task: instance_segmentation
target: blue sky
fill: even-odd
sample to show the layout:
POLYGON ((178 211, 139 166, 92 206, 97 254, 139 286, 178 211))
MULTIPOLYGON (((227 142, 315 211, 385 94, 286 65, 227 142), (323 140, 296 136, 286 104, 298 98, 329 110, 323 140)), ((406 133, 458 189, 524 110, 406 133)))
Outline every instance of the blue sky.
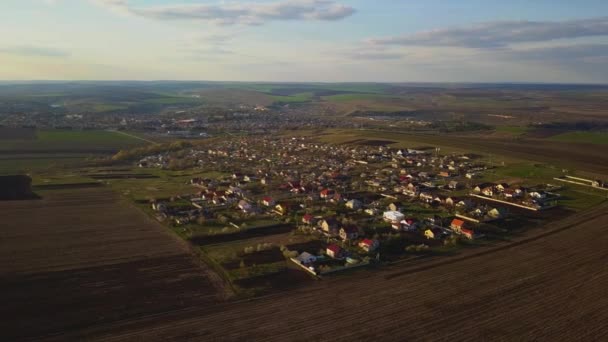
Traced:
POLYGON ((0 37, 0 80, 78 79, 99 80, 159 80, 328 81, 450 82, 525 82, 608 83, 608 1, 586 0, 512 0, 508 1, 480 0, 258 0, 3 0, 0 6, 0 17, 3 33, 0 37))

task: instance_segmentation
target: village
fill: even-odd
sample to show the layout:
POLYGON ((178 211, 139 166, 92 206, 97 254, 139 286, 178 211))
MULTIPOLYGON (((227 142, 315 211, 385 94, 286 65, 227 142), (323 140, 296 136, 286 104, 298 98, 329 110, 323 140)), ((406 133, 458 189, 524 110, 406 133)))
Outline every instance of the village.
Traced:
POLYGON ((220 246, 224 243, 273 236, 289 236, 292 243, 262 242, 246 247, 219 261, 223 264, 249 266, 243 260, 258 259, 254 256, 271 255, 270 262, 285 260, 316 276, 376 263, 396 260, 422 254, 448 250, 472 244, 508 231, 500 223, 523 212, 536 212, 557 206, 559 187, 546 184, 529 187, 487 181, 486 173, 499 166, 489 165, 480 155, 458 154, 443 155, 435 148, 416 149, 392 148, 370 141, 345 145, 319 143, 308 137, 276 138, 250 136, 216 140, 212 144, 145 156, 137 163, 140 168, 170 168, 178 158, 189 169, 215 173, 218 177, 193 177, 190 182, 195 194, 176 196, 170 199, 155 199, 151 206, 158 220, 168 223, 194 244, 220 246))

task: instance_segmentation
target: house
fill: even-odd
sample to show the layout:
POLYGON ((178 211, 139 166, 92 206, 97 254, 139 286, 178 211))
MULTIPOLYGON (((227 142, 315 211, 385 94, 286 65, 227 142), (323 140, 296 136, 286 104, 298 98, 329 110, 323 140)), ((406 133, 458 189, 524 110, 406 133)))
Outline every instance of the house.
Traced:
POLYGON ((481 194, 488 197, 492 197, 494 194, 494 189, 491 187, 486 187, 481 190, 481 194))
POLYGON ((472 207, 473 206, 473 202, 468 199, 462 199, 456 203, 456 206, 457 208, 466 210, 472 207))
POLYGON ((274 208, 274 210, 273 211, 279 215, 283 216, 283 215, 287 214, 288 210, 288 206, 285 204, 277 204, 274 208))
POLYGON ((322 199, 327 199, 333 197, 334 193, 334 191, 329 189, 325 189, 320 192, 319 197, 322 199))
POLYGON ((411 231, 417 229, 418 225, 416 221, 414 219, 410 218, 406 219, 405 219, 400 222, 401 227, 400 228, 406 231, 411 231))
MULTIPOLYGON (((473 188, 473 191, 476 193, 483 193, 484 188, 485 189, 490 189, 487 191, 491 192, 489 191, 493 192, 493 188, 497 185, 493 183, 482 183, 473 188)), ((486 196, 488 196, 487 194, 486 196)))
POLYGON ((311 264, 315 262, 317 258, 313 255, 307 252, 302 252, 296 259, 302 264, 307 265, 311 264))
POLYGON ((315 224, 317 220, 310 214, 305 214, 302 219, 302 223, 309 225, 313 225, 315 224))
POLYGON ((160 203, 154 202, 152 205, 152 209, 158 212, 159 212, 163 213, 167 211, 167 207, 165 203, 160 203))
POLYGON ((241 210, 246 213, 252 212, 253 211, 253 207, 250 203, 245 200, 240 200, 238 203, 237 207, 241 210))
POLYGON ((458 189, 460 186, 460 184, 456 181, 450 181, 448 184, 448 188, 454 190, 458 189))
POLYGON ((365 251, 369 253, 374 251, 379 247, 379 243, 378 240, 363 239, 360 243, 359 241, 359 247, 363 249, 365 251))
POLYGON ((456 219, 453 219, 450 225, 450 228, 454 231, 458 233, 459 233, 464 226, 464 221, 460 219, 454 218, 456 219))
POLYGON ((541 200, 546 198, 547 197, 546 193, 541 191, 542 192, 534 191, 529 193, 530 197, 531 197, 537 200, 541 200))
POLYGON ((471 230, 465 228, 462 228, 461 231, 461 235, 466 237, 467 239, 472 240, 474 239, 474 232, 475 231, 471 230))
POLYGON ((399 222, 405 218, 405 215, 398 211, 386 211, 385 213, 384 211, 383 217, 384 221, 389 222, 399 222))
POLYGON ((330 202, 334 203, 338 203, 342 202, 343 198, 341 194, 337 193, 334 194, 334 195, 330 197, 330 202))
POLYGON ((176 217, 174 220, 175 224, 178 225, 184 225, 190 223, 190 218, 188 217, 176 217))
POLYGON ((359 236, 359 231, 357 227, 352 226, 348 226, 346 227, 342 227, 339 232, 339 235, 341 239, 345 241, 357 239, 359 236))
POLYGON ((234 186, 230 186, 226 192, 226 194, 230 195, 241 196, 243 195, 243 193, 242 189, 239 188, 234 186))
POLYGON ((511 199, 521 197, 523 193, 521 189, 507 189, 503 192, 503 196, 507 199, 511 199))
POLYGON ((493 208, 487 212, 487 216, 493 219, 497 219, 505 217, 507 214, 505 210, 501 208, 493 208))
POLYGON ((425 237, 428 239, 439 239, 442 237, 443 233, 443 232, 441 229, 437 228, 432 228, 430 229, 426 229, 424 233, 425 237))
POLYGON ((420 200, 427 203, 431 203, 432 202, 434 198, 432 194, 424 192, 419 195, 420 200))
POLYGON ((365 209, 364 211, 367 215, 374 216, 378 214, 378 210, 373 208, 367 208, 369 209, 365 209))
POLYGON ((319 226, 325 235, 334 236, 338 235, 338 221, 334 218, 329 218, 322 220, 319 222, 319 226))
POLYGON ((345 205, 346 207, 353 210, 357 210, 361 208, 362 206, 362 202, 356 199, 353 199, 345 203, 345 205))
POLYGON ((444 202, 445 206, 452 207, 455 205, 455 202, 453 198, 449 197, 447 197, 444 202))
POLYGON ((501 193, 505 191, 505 190, 509 188, 509 185, 506 183, 496 184, 495 188, 497 192, 501 192, 501 193))
POLYGON ((334 258, 341 258, 343 253, 342 249, 337 245, 336 244, 332 244, 326 247, 326 253, 329 257, 334 258))
POLYGON ((269 207, 275 205, 275 201, 270 197, 264 197, 262 200, 262 205, 269 207))

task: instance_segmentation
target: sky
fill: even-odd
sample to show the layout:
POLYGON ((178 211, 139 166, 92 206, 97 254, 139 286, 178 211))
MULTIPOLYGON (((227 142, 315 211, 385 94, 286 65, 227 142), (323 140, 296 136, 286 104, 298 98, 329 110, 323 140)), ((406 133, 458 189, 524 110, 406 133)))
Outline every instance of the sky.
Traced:
POLYGON ((349 82, 535 82, 558 83, 608 83, 608 0, 249 0, 1 0, 0 8, 0 80, 202 80, 227 81, 349 82))

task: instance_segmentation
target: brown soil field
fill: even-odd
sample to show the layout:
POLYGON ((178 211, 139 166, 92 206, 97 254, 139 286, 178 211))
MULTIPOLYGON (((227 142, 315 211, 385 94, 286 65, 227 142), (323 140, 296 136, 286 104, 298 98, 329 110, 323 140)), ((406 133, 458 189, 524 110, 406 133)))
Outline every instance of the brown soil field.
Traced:
POLYGON ((501 157, 540 162, 549 162, 557 165, 595 174, 599 176, 608 174, 608 154, 597 145, 590 144, 561 142, 539 139, 506 139, 477 136, 470 136, 423 134, 417 134, 394 132, 370 131, 361 133, 364 138, 367 134, 371 136, 381 135, 387 139, 411 141, 444 147, 449 147, 478 152, 483 154, 492 153, 497 160, 501 157))
POLYGON ((447 258, 432 258, 397 264, 380 270, 363 270, 347 274, 328 277, 309 286, 256 299, 219 304, 213 307, 201 306, 165 314, 71 330, 49 340, 98 340, 111 341, 136 340, 275 341, 354 341, 371 340, 394 341, 511 341, 515 340, 540 341, 605 340, 608 332, 608 290, 608 268, 604 267, 608 256, 608 205, 604 205, 570 217, 542 229, 513 243, 468 250, 459 256, 447 258))
POLYGON ((122 202, 109 189, 83 187, 79 189, 43 191, 41 200, 0 202, 0 290, 2 301, 0 312, 0 341, 15 341, 66 332, 75 329, 137 317, 147 316, 194 306, 206 306, 218 302, 222 296, 221 282, 204 267, 196 263, 187 246, 126 202, 122 202))
POLYGON ((235 233, 211 235, 199 236, 193 236, 190 240, 191 243, 198 246, 210 245, 248 239, 258 237, 265 237, 275 235, 280 235, 293 231, 293 225, 287 224, 276 224, 274 225, 257 228, 253 228, 235 233))
POLYGON ((20 128, 4 127, 0 127, 0 140, 35 140, 37 137, 35 128, 20 128))

